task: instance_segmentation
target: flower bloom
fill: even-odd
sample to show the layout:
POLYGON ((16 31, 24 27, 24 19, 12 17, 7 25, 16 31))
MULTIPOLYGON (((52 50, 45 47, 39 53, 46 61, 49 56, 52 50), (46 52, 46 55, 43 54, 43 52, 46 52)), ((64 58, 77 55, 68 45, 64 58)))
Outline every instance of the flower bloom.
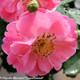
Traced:
MULTIPOLYGON (((32 0, 0 0, 0 14, 1 18, 5 19, 9 22, 17 20, 22 13, 26 11, 27 11, 27 3, 31 1, 32 0)), ((49 9, 50 10, 54 8, 59 5, 60 0, 37 0, 39 4, 39 7, 42 8, 49 9)))
POLYGON ((12 64, 15 69, 16 67, 17 71, 17 72, 31 76, 36 76, 40 75, 41 76, 46 74, 50 72, 50 71, 53 67, 57 70, 59 70, 61 67, 63 62, 65 61, 73 55, 75 54, 77 46, 77 37, 76 28, 76 24, 73 19, 68 18, 70 17, 64 16, 58 12, 54 11, 55 12, 52 12, 45 10, 40 9, 36 12, 32 13, 28 12, 28 11, 21 15, 21 16, 18 21, 12 22, 11 23, 7 25, 7 32, 5 32, 5 38, 3 40, 4 44, 2 46, 3 51, 8 55, 7 60, 10 65, 12 64))

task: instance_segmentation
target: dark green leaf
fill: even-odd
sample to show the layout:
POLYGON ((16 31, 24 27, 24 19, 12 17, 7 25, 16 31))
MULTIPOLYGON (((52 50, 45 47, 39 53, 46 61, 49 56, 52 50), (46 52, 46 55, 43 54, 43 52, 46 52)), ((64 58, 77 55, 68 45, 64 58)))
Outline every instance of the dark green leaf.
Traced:
POLYGON ((72 1, 75 1, 73 0, 61 0, 60 3, 60 5, 63 5, 72 1))
POLYGON ((4 32, 6 31, 6 24, 7 26, 8 22, 6 22, 2 19, 0 17, 0 53, 2 50, 1 51, 2 40, 4 36, 4 32))
POLYGON ((79 72, 80 74, 80 51, 76 51, 78 52, 64 63, 63 64, 64 73, 69 76, 76 76, 79 72))

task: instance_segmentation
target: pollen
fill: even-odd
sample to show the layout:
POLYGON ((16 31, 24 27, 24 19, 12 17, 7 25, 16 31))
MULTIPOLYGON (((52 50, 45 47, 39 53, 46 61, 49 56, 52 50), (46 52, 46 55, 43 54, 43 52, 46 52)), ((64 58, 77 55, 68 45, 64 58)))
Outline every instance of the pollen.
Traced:
POLYGON ((50 34, 45 35, 45 32, 42 36, 38 36, 37 38, 34 42, 32 46, 32 50, 36 55, 37 59, 41 54, 42 58, 43 56, 48 57, 50 54, 51 56, 51 54, 54 50, 54 41, 53 40, 57 38, 55 37, 54 36, 54 32, 52 35, 50 34))

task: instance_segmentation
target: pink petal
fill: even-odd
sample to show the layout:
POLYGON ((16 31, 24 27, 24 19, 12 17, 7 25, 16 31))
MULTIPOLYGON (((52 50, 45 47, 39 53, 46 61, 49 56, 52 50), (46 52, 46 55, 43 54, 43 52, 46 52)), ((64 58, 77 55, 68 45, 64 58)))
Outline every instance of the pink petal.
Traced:
MULTIPOLYGON (((13 67, 17 69, 17 72, 26 74, 32 71, 36 64, 35 55, 31 52, 30 54, 26 54, 26 55, 22 56, 22 58, 21 57, 19 58, 19 57, 16 57, 17 61, 13 65, 13 67), (28 57, 25 57, 25 56, 28 56, 28 57), (23 63, 25 61, 25 64, 23 63), (27 61, 25 59, 27 59, 27 61), (23 59, 23 62, 22 62, 23 59), (29 55, 29 56, 28 55, 29 55), (24 57, 25 57, 25 58, 24 57), (28 58, 28 59, 27 58, 28 58)), ((11 59, 9 58, 9 59, 11 59)))
POLYGON ((18 54, 24 54, 30 49, 32 44, 35 40, 36 39, 32 39, 26 42, 15 41, 14 43, 10 45, 11 52, 17 55, 18 54))
POLYGON ((7 58, 7 62, 9 63, 9 65, 16 63, 17 61, 15 54, 11 53, 10 52, 7 58))
POLYGON ((0 9, 1 11, 1 6, 3 6, 3 4, 4 4, 6 0, 0 0, 0 9))
POLYGON ((16 22, 13 22, 7 25, 7 31, 9 32, 5 32, 5 36, 11 39, 16 40, 21 40, 22 38, 21 34, 17 31, 16 26, 16 22))
POLYGON ((26 44, 24 44, 20 42, 14 42, 11 46, 10 44, 10 48, 12 53, 17 55, 18 54, 25 54, 30 48, 30 46, 26 44))
POLYGON ((49 28, 50 28, 51 25, 50 18, 48 18, 48 16, 47 17, 46 14, 38 11, 37 12, 32 14, 31 13, 28 13, 29 15, 27 15, 27 13, 23 14, 26 15, 26 16, 23 17, 23 16, 18 20, 18 22, 17 22, 17 28, 19 32, 21 32, 24 35, 27 36, 29 38, 33 36, 34 37, 34 36, 38 36, 38 34, 42 34, 44 32, 48 31, 49 28), (23 27, 21 27, 22 25, 23 27), (48 22, 48 23, 47 23, 48 22), (45 24, 45 25, 44 24, 45 24), (27 25, 27 26, 26 26, 27 25), (44 26, 43 25, 44 25, 44 26), (34 28, 35 27, 35 28, 34 28), (29 35, 28 35, 29 34, 29 35))
POLYGON ((65 61, 70 57, 75 54, 77 46, 77 41, 74 39, 66 38, 68 39, 65 39, 61 41, 56 41, 55 44, 55 50, 56 50, 58 54, 61 58, 63 62, 65 61))
POLYGON ((54 33, 56 37, 57 36, 64 35, 64 36, 69 34, 69 33, 71 29, 69 24, 66 19, 63 18, 63 15, 58 12, 52 12, 50 16, 50 14, 48 14, 50 17, 52 24, 51 29, 50 27, 50 32, 54 33), (55 26, 56 26, 56 27, 55 28, 55 26))
POLYGON ((77 32, 75 31, 76 29, 76 22, 72 19, 68 18, 70 17, 64 16, 64 19, 66 19, 70 25, 71 27, 71 33, 69 33, 69 36, 73 38, 76 38, 77 36, 77 32))
POLYGON ((50 55, 49 59, 51 63, 57 71, 58 70, 60 69, 62 65, 62 61, 60 57, 56 51, 55 51, 50 55))
POLYGON ((6 12, 6 11, 3 7, 3 10, 2 8, 0 12, 1 18, 5 19, 9 22, 16 20, 17 20, 16 13, 14 12, 15 13, 10 13, 6 12))
POLYGON ((49 58, 44 57, 43 58, 39 58, 38 63, 40 70, 45 72, 48 73, 49 73, 52 68, 53 68, 48 59, 49 58))
POLYGON ((50 10, 59 5, 59 1, 61 0, 36 0, 39 2, 39 6, 42 8, 49 9, 50 10))
POLYGON ((5 37, 3 40, 4 44, 2 44, 2 48, 3 50, 6 54, 9 54, 11 50, 10 51, 10 46, 13 42, 14 41, 5 37))
POLYGON ((46 74, 46 73, 41 71, 39 68, 38 64, 36 62, 36 64, 33 70, 29 73, 26 75, 34 77, 40 75, 41 76, 46 74))
POLYGON ((13 13, 15 10, 15 5, 11 4, 10 4, 6 7, 6 11, 13 13))
POLYGON ((7 5, 5 9, 7 12, 14 13, 16 10, 17 9, 16 6, 19 0, 8 0, 8 2, 6 2, 6 6, 7 5))

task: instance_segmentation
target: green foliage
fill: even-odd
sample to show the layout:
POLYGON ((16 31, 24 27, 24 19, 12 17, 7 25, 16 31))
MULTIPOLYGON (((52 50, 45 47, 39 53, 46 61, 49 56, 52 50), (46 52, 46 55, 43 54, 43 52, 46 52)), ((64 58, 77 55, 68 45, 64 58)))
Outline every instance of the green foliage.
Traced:
POLYGON ((70 2, 75 0, 61 0, 60 5, 65 5, 65 4, 70 2))
POLYGON ((56 9, 56 11, 60 12, 61 14, 65 15, 65 7, 61 6, 58 6, 56 9))
POLYGON ((4 33, 6 30, 6 25, 9 23, 4 20, 0 18, 0 53, 2 51, 1 46, 3 42, 2 43, 3 36, 4 38, 4 33))
POLYGON ((64 63, 63 64, 64 73, 69 76, 76 76, 79 72, 80 74, 80 51, 76 51, 78 52, 64 63))
POLYGON ((76 23, 80 25, 80 10, 73 9, 69 9, 69 13, 73 18, 76 22, 76 23))
POLYGON ((72 18, 72 17, 69 13, 64 6, 58 6, 56 9, 56 11, 60 12, 60 13, 69 17, 72 18))

